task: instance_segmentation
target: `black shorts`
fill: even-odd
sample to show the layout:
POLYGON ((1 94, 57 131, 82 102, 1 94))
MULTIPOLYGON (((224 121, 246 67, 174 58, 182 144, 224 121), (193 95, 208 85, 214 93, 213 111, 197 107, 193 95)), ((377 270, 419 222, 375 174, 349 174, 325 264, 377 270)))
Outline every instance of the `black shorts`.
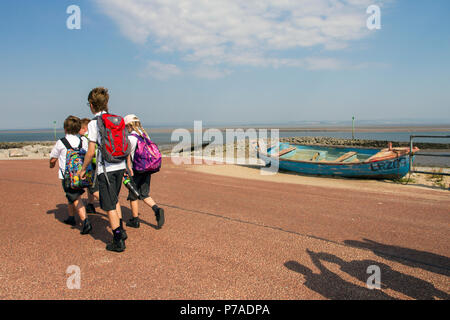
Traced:
POLYGON ((72 204, 85 192, 84 189, 78 189, 66 188, 64 181, 66 180, 61 180, 62 182, 62 186, 65 193, 66 197, 68 200, 69 204, 72 204))
POLYGON ((99 198, 100 202, 100 206, 104 211, 108 211, 115 210, 118 202, 118 198, 120 191, 125 170, 116 170, 118 171, 108 172, 107 173, 110 185, 109 186, 104 173, 103 173, 98 176, 99 198))
POLYGON ((127 200, 134 201, 140 199, 138 200, 144 200, 144 199, 149 197, 150 190, 151 174, 150 172, 141 173, 135 172, 134 175, 131 180, 133 185, 138 192, 139 194, 139 198, 132 192, 130 190, 129 192, 127 200))

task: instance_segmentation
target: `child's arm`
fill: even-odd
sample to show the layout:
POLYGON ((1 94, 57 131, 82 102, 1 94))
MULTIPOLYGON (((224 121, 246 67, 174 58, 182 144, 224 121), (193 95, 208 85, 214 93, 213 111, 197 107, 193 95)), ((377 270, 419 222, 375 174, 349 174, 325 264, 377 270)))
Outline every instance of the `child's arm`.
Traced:
POLYGON ((50 168, 54 168, 58 159, 56 158, 50 158, 49 162, 49 166, 50 168))
POLYGON ((58 144, 62 143, 58 140, 52 150, 50 154, 49 166, 50 168, 54 168, 59 157, 61 152, 61 150, 58 146, 58 144))
POLYGON ((91 141, 89 143, 88 150, 85 156, 82 168, 79 173, 80 178, 83 179, 85 175, 87 167, 92 161, 92 160, 95 155, 95 151, 96 143, 91 141))
POLYGON ((133 176, 134 176, 134 173, 132 168, 131 155, 128 155, 127 158, 127 166, 130 172, 130 175, 133 176))

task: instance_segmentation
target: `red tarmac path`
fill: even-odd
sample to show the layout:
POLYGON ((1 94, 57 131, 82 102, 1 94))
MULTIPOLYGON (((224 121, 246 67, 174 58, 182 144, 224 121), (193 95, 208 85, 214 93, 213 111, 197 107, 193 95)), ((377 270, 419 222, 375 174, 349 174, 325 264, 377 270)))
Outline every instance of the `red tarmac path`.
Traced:
MULTIPOLYGON (((152 197, 166 210, 166 223, 161 230, 156 230, 153 212, 141 203, 141 217, 144 221, 139 229, 128 228, 127 250, 122 253, 107 252, 104 247, 112 238, 105 214, 98 208, 99 215, 89 215, 94 228, 92 234, 81 236, 78 229, 61 223, 67 214, 66 200, 55 170, 48 169, 48 160, 30 160, 0 161, 0 299, 328 299, 450 299, 450 193, 417 188, 407 193, 386 193, 250 180, 194 172, 185 166, 175 166, 165 157, 162 170, 152 177, 152 197), (377 265, 381 271, 382 290, 369 290, 366 286, 369 265, 377 265), (65 284, 69 276, 65 270, 71 265, 78 265, 81 271, 81 289, 69 290, 65 284)), ((122 188, 120 199, 125 220, 131 216, 126 199, 126 189, 122 188)))

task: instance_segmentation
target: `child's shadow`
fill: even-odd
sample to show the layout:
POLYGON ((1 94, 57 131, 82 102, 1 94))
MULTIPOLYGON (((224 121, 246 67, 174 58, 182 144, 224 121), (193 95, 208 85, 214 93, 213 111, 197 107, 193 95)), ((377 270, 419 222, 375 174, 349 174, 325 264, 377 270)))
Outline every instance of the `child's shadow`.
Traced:
MULTIPOLYGON (((92 230, 88 235, 92 237, 96 240, 100 240, 106 244, 110 243, 112 239, 112 234, 108 229, 109 223, 107 215, 98 212, 95 214, 88 214, 89 220, 92 226, 92 230)), ((68 204, 57 204, 55 209, 47 211, 47 214, 54 214, 55 219, 73 229, 81 230, 81 224, 78 215, 74 215, 77 222, 76 226, 71 226, 64 223, 64 221, 68 216, 68 204)))
MULTIPOLYGON (((121 206, 122 216, 122 218, 124 222, 127 221, 132 218, 132 212, 130 208, 125 206, 121 206)), ((157 225, 150 223, 145 220, 142 219, 142 215, 139 215, 139 219, 140 223, 142 223, 153 228, 154 229, 158 230, 158 229, 157 225)))

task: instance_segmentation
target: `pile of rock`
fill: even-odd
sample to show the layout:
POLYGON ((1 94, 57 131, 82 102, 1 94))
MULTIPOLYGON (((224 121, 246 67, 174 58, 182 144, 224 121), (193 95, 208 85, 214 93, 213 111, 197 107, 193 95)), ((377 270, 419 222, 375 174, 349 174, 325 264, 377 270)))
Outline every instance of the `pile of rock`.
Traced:
MULTIPOLYGON (((302 145, 327 146, 357 147, 370 148, 374 148, 378 149, 387 148, 389 141, 388 141, 353 139, 344 139, 329 137, 288 137, 286 138, 280 138, 280 142, 302 145)), ((227 150, 234 150, 235 154, 244 155, 244 153, 247 158, 249 154, 249 147, 248 138, 244 141, 225 144, 222 146, 208 146, 208 149, 213 151, 207 153, 213 156, 221 156, 220 153, 222 151, 225 157, 227 150)), ((435 149, 450 149, 450 144, 414 143, 414 146, 416 146, 423 150, 434 148, 435 149)), ((392 142, 392 147, 409 147, 409 142, 392 142)), ((193 150, 189 146, 185 149, 189 155, 201 155, 201 152, 195 154, 193 150)), ((164 155, 170 155, 171 150, 165 150, 164 155)), ((271 143, 270 139, 264 139, 269 146, 271 143)))
POLYGON ((49 158, 49 155, 52 149, 52 146, 45 145, 41 144, 34 144, 30 145, 27 145, 20 148, 16 148, 2 149, 0 151, 0 159, 42 159, 49 158))
MULTIPOLYGON (((290 137, 288 138, 280 138, 280 141, 294 144, 305 145, 339 146, 363 147, 366 148, 387 148, 389 141, 375 140, 353 139, 345 139, 329 137, 290 137)), ((450 149, 450 144, 436 143, 430 143, 414 142, 414 146, 415 146, 421 149, 450 149)), ((393 147, 409 147, 409 142, 395 142, 395 141, 391 143, 393 147)))

